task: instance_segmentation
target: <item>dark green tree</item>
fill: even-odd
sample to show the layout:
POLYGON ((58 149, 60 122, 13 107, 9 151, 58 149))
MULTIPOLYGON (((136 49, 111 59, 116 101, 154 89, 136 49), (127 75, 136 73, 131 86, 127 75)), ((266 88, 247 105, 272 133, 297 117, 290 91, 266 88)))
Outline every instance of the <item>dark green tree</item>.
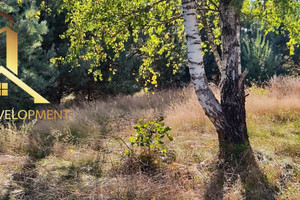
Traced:
POLYGON ((282 68, 282 53, 275 54, 272 49, 274 48, 270 43, 266 35, 260 33, 259 29, 251 25, 249 29, 243 29, 248 31, 242 32, 242 67, 248 70, 249 72, 247 76, 247 83, 253 82, 259 84, 261 84, 268 80, 282 68))
MULTIPOLYGON (((0 3, 1 10, 13 16, 14 21, 13 28, 18 34, 18 61, 19 77, 29 86, 46 98, 49 98, 56 87, 56 78, 58 74, 57 68, 49 60, 56 55, 53 47, 46 51, 42 48, 43 35, 47 34, 48 30, 46 21, 40 20, 40 12, 35 1, 28 0, 18 1, 11 1, 5 0, 0 3)), ((30 108, 34 108, 33 100, 29 95, 12 83, 8 81, 5 77, 1 76, 1 82, 9 82, 9 97, 1 97, 1 109, 16 109, 20 108, 25 109, 30 108)), ((1 34, 0 46, 1 44, 1 52, 0 65, 6 66, 6 43, 5 36, 1 34)), ((0 21, 1 27, 7 26, 8 22, 5 18, 1 18, 0 21)))

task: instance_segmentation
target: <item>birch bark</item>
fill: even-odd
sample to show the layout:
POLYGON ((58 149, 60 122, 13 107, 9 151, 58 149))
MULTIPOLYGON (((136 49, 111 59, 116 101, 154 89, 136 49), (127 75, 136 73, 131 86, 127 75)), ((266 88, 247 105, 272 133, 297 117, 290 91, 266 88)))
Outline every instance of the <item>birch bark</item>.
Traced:
POLYGON ((187 41, 187 46, 189 69, 193 85, 200 104, 208 117, 212 122, 216 128, 219 137, 220 155, 221 157, 226 158, 230 157, 238 151, 243 151, 250 147, 247 132, 246 122, 245 101, 244 86, 240 83, 242 80, 240 58, 240 24, 239 15, 236 8, 230 4, 231 1, 221 0, 219 5, 220 13, 221 38, 223 47, 222 58, 221 74, 224 74, 221 84, 221 103, 218 102, 209 86, 205 72, 204 67, 202 54, 201 41, 198 25, 197 12, 197 4, 196 0, 182 0, 183 17, 187 41))
POLYGON ((183 14, 184 23, 186 35, 187 43, 188 58, 189 70, 194 88, 200 104, 211 121, 213 122, 217 129, 222 128, 224 125, 222 119, 223 114, 221 106, 209 86, 205 72, 204 67, 202 52, 201 41, 197 17, 197 11, 196 13, 197 5, 194 0, 182 0, 183 14))

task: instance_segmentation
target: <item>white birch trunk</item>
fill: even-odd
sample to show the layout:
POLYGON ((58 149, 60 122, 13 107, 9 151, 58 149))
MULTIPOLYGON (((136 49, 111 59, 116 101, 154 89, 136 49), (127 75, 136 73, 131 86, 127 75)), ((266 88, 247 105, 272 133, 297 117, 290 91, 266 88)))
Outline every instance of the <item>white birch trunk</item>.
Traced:
POLYGON ((196 0, 182 0, 183 16, 186 35, 187 41, 188 60, 189 70, 191 77, 192 83, 193 83, 198 100, 203 109, 204 109, 205 113, 215 125, 217 129, 223 129, 225 121, 224 122, 221 106, 215 97, 209 86, 205 72, 204 67, 202 52, 200 33, 199 31, 196 7, 197 9, 196 0))
POLYGON ((187 49, 189 70, 198 100, 203 109, 216 128, 219 137, 220 153, 220 157, 227 158, 231 157, 236 151, 242 147, 246 149, 250 148, 248 137, 246 124, 244 87, 240 82, 242 81, 240 59, 240 24, 238 11, 234 6, 230 5, 231 0, 220 0, 219 11, 220 9, 220 22, 222 34, 222 45, 223 47, 221 72, 222 76, 221 85, 221 103, 218 102, 209 86, 205 72, 202 54, 200 32, 199 32, 197 16, 197 0, 182 0, 183 17, 187 41, 187 49))

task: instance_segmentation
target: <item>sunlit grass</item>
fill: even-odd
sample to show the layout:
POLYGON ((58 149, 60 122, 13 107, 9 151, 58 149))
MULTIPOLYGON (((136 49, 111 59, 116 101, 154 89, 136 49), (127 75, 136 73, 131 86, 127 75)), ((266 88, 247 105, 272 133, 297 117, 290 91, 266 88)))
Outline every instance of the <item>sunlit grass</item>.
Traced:
MULTIPOLYGON (((11 125, 8 127, 2 126, 0 130, 0 150, 3 155, 12 155, 5 158, 0 154, 0 189, 2 197, 21 199, 25 197, 29 199, 99 199, 203 199, 206 188, 212 177, 216 176, 218 153, 218 141, 213 124, 205 117, 191 87, 183 90, 167 91, 148 96, 144 95, 116 98, 106 102, 101 101, 72 108, 72 115, 68 121, 40 121, 35 124, 27 124, 20 128, 11 125), (129 137, 134 133, 132 127, 140 118, 155 119, 159 116, 164 116, 166 125, 172 128, 171 134, 175 140, 166 144, 169 151, 175 152, 176 158, 175 162, 169 163, 160 163, 157 170, 151 175, 138 171, 134 173, 124 170, 129 163, 127 159, 120 157, 127 147, 118 137, 127 142, 129 137)), ((293 92, 282 94, 273 80, 271 87, 266 90, 255 87, 247 90, 249 94, 246 101, 248 130, 251 144, 255 153, 257 163, 264 173, 267 180, 276 191, 277 199, 297 199, 300 195, 300 159, 300 105, 297 92, 293 92)), ((224 199, 242 199, 248 194, 255 195, 253 180, 246 180, 245 184, 239 179, 232 185, 226 182, 224 186, 224 199)), ((298 87, 296 83, 290 84, 287 80, 289 87, 298 87)), ((290 88, 290 92, 299 90, 290 88)))

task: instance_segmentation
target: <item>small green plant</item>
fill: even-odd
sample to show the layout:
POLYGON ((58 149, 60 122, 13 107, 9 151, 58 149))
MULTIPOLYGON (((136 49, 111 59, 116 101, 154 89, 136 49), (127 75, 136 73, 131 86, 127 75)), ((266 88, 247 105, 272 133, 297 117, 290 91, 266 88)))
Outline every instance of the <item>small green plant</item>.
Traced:
MULTIPOLYGON (((173 138, 170 134, 169 132, 171 128, 165 125, 163 121, 164 119, 165 118, 161 117, 155 121, 146 122, 146 120, 144 119, 140 119, 138 124, 133 127, 136 131, 136 135, 129 138, 129 142, 130 142, 132 147, 136 146, 142 148, 143 151, 148 153, 149 154, 153 151, 158 151, 164 153, 168 152, 167 151, 165 147, 165 143, 164 138, 166 138, 172 142, 173 138)), ((125 155, 130 155, 134 153, 132 148, 125 151, 125 155)))

